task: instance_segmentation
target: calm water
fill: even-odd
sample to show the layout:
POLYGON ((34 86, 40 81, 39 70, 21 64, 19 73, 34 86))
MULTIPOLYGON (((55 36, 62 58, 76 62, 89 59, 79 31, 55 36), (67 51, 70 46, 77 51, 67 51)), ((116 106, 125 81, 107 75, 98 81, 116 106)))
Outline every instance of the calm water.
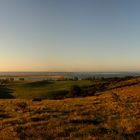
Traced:
MULTIPOLYGON (((77 78, 82 79, 90 77, 106 77, 104 78, 113 77, 117 77, 132 76, 140 76, 140 72, 0 72, 0 76, 9 76, 7 77, 13 76, 17 76, 19 75, 24 78, 24 75, 37 75, 41 76, 46 75, 63 75, 66 77, 64 78, 68 78, 79 77, 77 78)), ((36 78, 32 77, 34 78, 25 78, 25 80, 48 80, 48 78, 36 78)), ((56 79, 54 78, 50 78, 54 80, 56 79)))

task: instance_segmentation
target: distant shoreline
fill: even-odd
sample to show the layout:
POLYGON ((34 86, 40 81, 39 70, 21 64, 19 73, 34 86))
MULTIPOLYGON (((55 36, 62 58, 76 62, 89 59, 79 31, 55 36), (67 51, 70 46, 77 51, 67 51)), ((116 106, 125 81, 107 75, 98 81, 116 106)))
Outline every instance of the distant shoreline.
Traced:
POLYGON ((64 75, 0 75, 0 78, 9 78, 7 77, 16 78, 22 78, 20 77, 27 78, 50 78, 63 79, 64 77, 64 75))
POLYGON ((0 78, 18 78, 16 79, 20 78, 33 79, 45 80, 50 79, 72 79, 76 77, 79 79, 85 79, 91 77, 99 78, 101 77, 108 78, 113 77, 117 77, 134 76, 140 76, 140 72, 0 72, 0 78))

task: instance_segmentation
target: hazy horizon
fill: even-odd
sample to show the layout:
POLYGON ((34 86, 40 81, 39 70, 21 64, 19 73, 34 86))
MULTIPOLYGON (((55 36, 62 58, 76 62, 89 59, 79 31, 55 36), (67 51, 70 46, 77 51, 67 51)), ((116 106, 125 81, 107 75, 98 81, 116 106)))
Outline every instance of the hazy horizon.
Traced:
POLYGON ((140 71, 0 71, 0 73, 140 73, 140 71))
POLYGON ((140 66, 139 62, 140 58, 139 51, 140 53, 140 17, 139 19, 140 11, 140 1, 134 0, 105 0, 40 0, 1 0, 0 3, 0 54, 0 72, 19 72, 35 72, 40 71, 57 72, 122 72, 140 71, 140 66))

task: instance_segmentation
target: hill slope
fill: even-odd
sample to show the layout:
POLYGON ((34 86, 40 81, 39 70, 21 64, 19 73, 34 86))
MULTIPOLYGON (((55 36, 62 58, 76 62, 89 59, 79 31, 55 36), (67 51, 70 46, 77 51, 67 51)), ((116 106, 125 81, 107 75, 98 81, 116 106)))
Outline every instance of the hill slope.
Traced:
POLYGON ((140 86, 139 82, 135 84, 134 83, 140 79, 136 78, 122 83, 121 84, 126 85, 119 87, 100 93, 96 96, 80 98, 73 98, 61 100, 44 100, 40 102, 34 102, 28 99, 10 99, 0 100, 0 139, 32 139, 51 140, 55 139, 58 140, 66 139, 76 140, 74 139, 82 140, 80 139, 88 140, 97 139, 102 140, 106 139, 107 140, 111 139, 124 140, 132 139, 136 140, 140 139, 140 86))

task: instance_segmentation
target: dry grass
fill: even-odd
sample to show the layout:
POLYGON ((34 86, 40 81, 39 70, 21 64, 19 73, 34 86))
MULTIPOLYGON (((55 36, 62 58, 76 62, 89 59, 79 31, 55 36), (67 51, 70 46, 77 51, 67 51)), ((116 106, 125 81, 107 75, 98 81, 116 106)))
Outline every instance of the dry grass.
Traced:
POLYGON ((90 97, 80 98, 74 98, 62 100, 44 100, 40 102, 32 102, 31 100, 23 99, 11 99, 0 100, 0 139, 5 140, 21 139, 26 140, 33 139, 42 140, 90 140, 115 140, 113 139, 122 140, 136 140, 140 139, 140 85, 138 84, 136 85, 123 87, 104 92, 102 95, 90 97))

